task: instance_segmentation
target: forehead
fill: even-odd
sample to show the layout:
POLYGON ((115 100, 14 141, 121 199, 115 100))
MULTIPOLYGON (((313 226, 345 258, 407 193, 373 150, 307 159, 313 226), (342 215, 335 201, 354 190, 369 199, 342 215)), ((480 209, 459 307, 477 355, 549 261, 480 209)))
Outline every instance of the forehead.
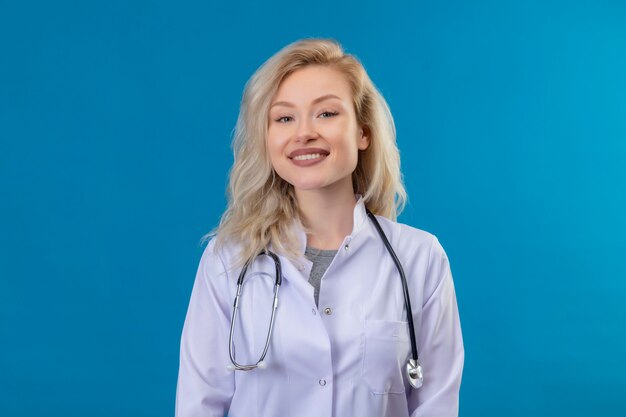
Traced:
POLYGON ((283 79, 278 88, 274 101, 287 101, 299 104, 305 104, 310 102, 320 96, 328 94, 333 94, 346 101, 350 101, 351 97, 351 88, 345 75, 339 71, 326 66, 315 65, 311 65, 295 71, 283 79))

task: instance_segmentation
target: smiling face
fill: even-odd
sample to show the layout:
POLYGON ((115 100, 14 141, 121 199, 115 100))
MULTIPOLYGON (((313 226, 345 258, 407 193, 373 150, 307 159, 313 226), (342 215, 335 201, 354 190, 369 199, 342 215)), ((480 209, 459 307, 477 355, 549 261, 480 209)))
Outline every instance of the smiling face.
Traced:
POLYGON ((369 144, 369 138, 357 123, 350 86, 342 73, 329 67, 314 65, 310 65, 292 73, 281 82, 269 112, 267 143, 268 153, 273 167, 278 175, 294 187, 297 195, 305 191, 320 190, 339 192, 352 191, 352 174, 356 168, 359 150, 365 150, 369 144))

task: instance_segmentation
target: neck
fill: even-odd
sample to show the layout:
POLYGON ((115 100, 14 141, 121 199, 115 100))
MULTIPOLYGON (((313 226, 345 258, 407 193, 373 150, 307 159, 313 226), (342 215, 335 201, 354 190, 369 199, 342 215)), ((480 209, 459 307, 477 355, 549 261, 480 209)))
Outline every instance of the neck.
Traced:
POLYGON ((314 248, 326 250, 335 250, 339 248, 345 237, 353 231, 353 218, 356 199, 350 183, 350 188, 340 193, 327 190, 296 190, 296 196, 303 225, 311 231, 307 235, 307 245, 314 248))

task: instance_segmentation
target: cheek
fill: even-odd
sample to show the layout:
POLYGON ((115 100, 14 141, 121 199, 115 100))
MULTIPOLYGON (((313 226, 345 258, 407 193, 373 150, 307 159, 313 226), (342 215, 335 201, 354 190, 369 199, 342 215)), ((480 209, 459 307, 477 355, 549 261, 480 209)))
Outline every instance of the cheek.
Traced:
POLYGON ((281 141, 280 136, 270 130, 267 135, 266 141, 266 145, 270 159, 271 159, 273 164, 276 158, 277 159, 281 152, 284 146, 283 141, 281 141))
POLYGON ((288 166, 289 160, 284 157, 284 143, 277 140, 273 140, 272 138, 268 137, 267 146, 267 152, 271 166, 278 175, 280 177, 286 180, 285 176, 288 171, 288 166))
POLYGON ((356 133, 352 134, 350 129, 342 126, 327 132, 327 137, 332 139, 332 141, 337 149, 341 154, 344 159, 348 162, 356 161, 358 157, 358 141, 356 138, 356 133))

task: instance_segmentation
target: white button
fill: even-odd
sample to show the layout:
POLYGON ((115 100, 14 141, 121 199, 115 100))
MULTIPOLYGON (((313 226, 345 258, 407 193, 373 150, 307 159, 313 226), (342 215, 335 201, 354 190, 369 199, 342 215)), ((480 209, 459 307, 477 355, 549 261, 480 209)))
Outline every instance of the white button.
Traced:
POLYGON ((326 380, 324 379, 320 379, 319 381, 319 385, 321 386, 325 386, 326 384, 326 380))
POLYGON ((328 307, 324 309, 324 313, 327 315, 331 315, 332 313, 332 309, 328 307))

